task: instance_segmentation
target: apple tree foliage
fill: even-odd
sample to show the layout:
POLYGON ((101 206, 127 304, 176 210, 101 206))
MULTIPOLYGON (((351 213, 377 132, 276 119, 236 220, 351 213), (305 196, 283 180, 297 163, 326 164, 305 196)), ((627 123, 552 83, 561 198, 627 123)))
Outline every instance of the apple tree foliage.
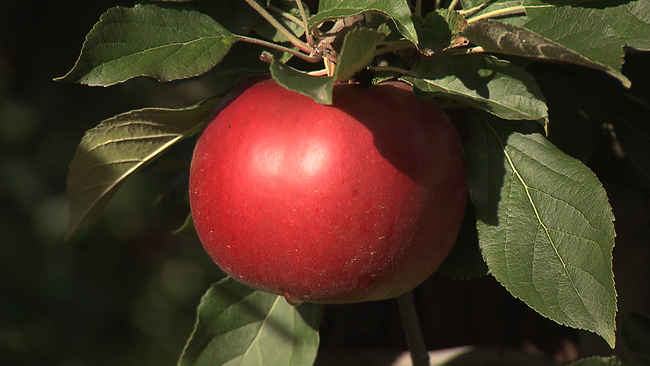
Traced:
MULTIPOLYGON (((104 87, 147 76, 164 83, 209 74, 223 93, 247 78, 269 74, 285 87, 331 105, 333 83, 351 79, 361 71, 369 74, 374 82, 397 78, 413 86, 415 94, 422 99, 435 98, 442 106, 466 109, 470 139, 466 146, 468 187, 472 204, 456 246, 440 271, 457 279, 491 274, 513 295, 544 316, 566 326, 588 330, 601 336, 612 348, 615 344, 617 300, 612 267, 612 251, 615 239, 614 218, 605 190, 595 175, 585 164, 603 135, 612 135, 639 170, 650 177, 650 128, 629 111, 650 112, 650 101, 638 93, 622 70, 626 54, 650 51, 650 3, 646 0, 456 0, 437 9, 423 10, 419 1, 411 4, 406 0, 326 0, 305 4, 287 0, 161 0, 108 9, 88 34, 75 66, 59 80, 104 87), (536 68, 541 63, 563 64, 563 72, 536 68)), ((281 297, 250 289, 226 278, 211 287, 199 305, 196 326, 178 365, 305 365, 313 363, 319 345, 318 328, 321 307, 312 304, 290 307, 281 297)), ((69 238, 97 215, 124 181, 181 140, 195 136, 221 95, 181 109, 147 108, 129 111, 103 121, 85 134, 71 163, 67 182, 71 220, 65 237, 69 238)), ((627 322, 624 334, 635 350, 649 355, 650 323, 640 314, 627 322)), ((612 364, 612 359, 584 359, 579 364, 612 364)))

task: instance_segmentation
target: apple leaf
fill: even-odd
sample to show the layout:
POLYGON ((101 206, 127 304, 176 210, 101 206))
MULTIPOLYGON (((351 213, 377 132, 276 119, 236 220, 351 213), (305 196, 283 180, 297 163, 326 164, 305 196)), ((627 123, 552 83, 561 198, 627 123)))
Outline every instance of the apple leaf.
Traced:
POLYGON ((417 46, 418 50, 423 54, 427 56, 461 45, 465 45, 466 39, 458 40, 457 37, 465 22, 465 18, 456 11, 451 11, 447 9, 439 9, 429 13, 422 21, 415 24, 420 42, 417 46))
POLYGON ((351 79, 356 73, 372 63, 375 54, 376 46, 386 35, 373 29, 363 28, 359 29, 353 29, 346 34, 342 45, 339 60, 336 66, 334 75, 334 79, 338 81, 351 79))
POLYGON ((407 39, 415 44, 418 44, 418 37, 411 18, 411 13, 408 1, 404 0, 375 0, 371 1, 363 0, 320 0, 318 7, 318 12, 309 21, 308 27, 311 29, 318 26, 325 21, 360 14, 367 11, 376 11, 392 18, 400 33, 407 39))
POLYGON ((457 99, 470 105, 489 112, 506 119, 538 120, 545 124, 547 117, 547 110, 544 97, 541 92, 533 77, 521 68, 506 61, 500 60, 490 55, 478 54, 452 56, 448 55, 433 56, 417 62, 410 73, 418 77, 408 76, 403 78, 418 90, 425 93, 421 96, 441 95, 457 99))
POLYGON ((636 352, 650 358, 650 316, 633 311, 628 316, 623 322, 622 327, 622 332, 625 342, 628 347, 636 352))
MULTIPOLYGON (((559 4, 553 3, 553 5, 574 4, 584 7, 575 10, 589 15, 582 20, 575 18, 576 21, 586 21, 593 22, 593 19, 600 19, 600 22, 606 24, 616 33, 620 40, 620 46, 626 45, 637 50, 650 50, 650 2, 643 0, 636 0, 626 1, 620 0, 580 2, 575 1, 566 1, 559 4)), ((554 11, 554 8, 549 6, 548 2, 537 0, 526 0, 524 5, 529 18, 535 18, 540 15, 554 11)), ((595 34, 588 37, 595 37, 595 34)))
POLYGON ((316 357, 319 341, 318 328, 323 305, 305 303, 297 307, 290 306, 281 296, 251 289, 229 278, 225 278, 212 286, 204 296, 199 305, 195 328, 184 350, 178 365, 184 366, 245 365, 257 366, 270 365, 312 365, 316 357))
POLYGON ((332 105, 332 91, 334 79, 326 76, 312 76, 304 72, 295 69, 274 59, 270 67, 271 75, 279 84, 288 89, 295 91, 312 98, 319 103, 327 105, 332 105))
POLYGON ((561 324, 594 332, 604 338, 612 348, 615 343, 616 292, 614 285, 612 266, 612 253, 615 235, 612 212, 605 191, 593 172, 577 160, 563 153, 538 133, 523 133, 513 130, 510 125, 522 126, 476 111, 471 111, 469 118, 471 139, 466 148, 469 192, 478 214, 477 227, 480 247, 491 274, 510 292, 541 314, 561 324))
POLYGON ((624 54, 621 41, 609 27, 601 21, 588 21, 589 14, 580 13, 581 9, 561 8, 555 11, 546 13, 526 23, 525 28, 510 24, 492 20, 479 20, 465 27, 461 34, 471 42, 482 47, 485 51, 534 58, 546 61, 575 64, 596 69, 609 74, 621 81, 626 87, 630 87, 630 81, 620 72, 624 54))
POLYGON ((194 106, 182 109, 164 109, 150 108, 126 112, 103 121, 96 127, 86 132, 73 157, 67 179, 67 196, 71 218, 65 236, 66 241, 81 228, 87 225, 103 208, 123 181, 130 175, 147 164, 181 139, 198 132, 206 117, 217 102, 216 98, 194 106))
POLYGON ((152 4, 139 4, 132 8, 113 7, 101 16, 100 20, 87 35, 79 57, 72 70, 56 80, 73 81, 92 86, 109 86, 140 76, 152 77, 160 81, 168 81, 201 75, 221 61, 239 37, 231 33, 208 16, 188 7, 169 7, 152 4))

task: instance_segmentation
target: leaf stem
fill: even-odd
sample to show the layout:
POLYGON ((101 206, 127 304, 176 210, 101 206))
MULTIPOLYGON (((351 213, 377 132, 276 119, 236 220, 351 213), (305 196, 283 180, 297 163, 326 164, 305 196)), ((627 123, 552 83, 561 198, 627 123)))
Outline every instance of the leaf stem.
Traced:
POLYGON ((273 5, 269 5, 268 9, 275 12, 283 17, 300 26, 304 25, 303 24, 302 21, 294 16, 290 13, 284 10, 273 5))
POLYGON ((470 24, 479 20, 499 17, 518 14, 525 13, 525 10, 524 6, 517 6, 515 7, 511 7, 492 11, 466 20, 470 24))
POLYGON ((457 6, 460 0, 452 0, 452 1, 449 6, 448 9, 451 10, 455 10, 455 9, 457 6))
POLYGON ((309 29, 308 28, 308 20, 305 11, 303 7, 302 0, 296 0, 296 4, 299 10, 301 16, 302 22, 302 26, 304 30, 307 43, 310 47, 314 47, 315 43, 311 33, 309 29))
POLYGON ((397 297, 397 299, 407 344, 411 355, 412 361, 414 366, 430 366, 429 355, 423 337, 413 298, 412 291, 410 291, 397 297))
POLYGON ((300 58, 308 62, 313 63, 320 61, 322 57, 317 57, 311 56, 296 50, 286 47, 270 42, 255 38, 244 36, 238 36, 241 38, 238 40, 245 42, 259 45, 263 46, 280 51, 285 52, 300 58))
POLYGON ((268 22, 288 39, 290 42, 292 44, 298 48, 303 52, 307 54, 311 54, 312 50, 310 46, 305 43, 298 38, 281 24, 264 8, 258 4, 256 0, 243 0, 245 1, 268 22))

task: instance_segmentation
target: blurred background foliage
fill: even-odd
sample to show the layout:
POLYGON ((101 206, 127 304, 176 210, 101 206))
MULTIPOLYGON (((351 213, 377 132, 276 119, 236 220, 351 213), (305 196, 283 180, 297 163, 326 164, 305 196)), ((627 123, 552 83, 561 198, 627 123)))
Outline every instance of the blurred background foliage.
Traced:
MULTIPOLYGON (((223 276, 195 239, 170 234, 182 224, 188 211, 186 197, 187 171, 193 140, 183 142, 150 167, 127 181, 94 223, 67 242, 62 241, 68 218, 64 184, 68 165, 83 134, 104 119, 128 110, 152 106, 183 107, 209 97, 228 85, 215 85, 205 78, 190 81, 159 84, 145 78, 106 88, 94 88, 51 81, 73 67, 85 36, 106 9, 115 5, 133 6, 133 2, 112 0, 47 2, 0 0, 0 366, 46 365, 67 366, 106 365, 174 365, 193 326, 196 306, 209 285, 223 276)), ((454 281, 436 274, 415 292, 428 347, 434 349, 471 344, 511 346, 565 360, 584 354, 610 354, 603 340, 591 334, 561 327, 543 318, 512 297, 490 277, 469 281, 454 281)), ((647 179, 638 173, 627 160, 616 154, 611 141, 605 141, 589 164, 607 187, 615 214, 618 234, 614 263, 619 299, 619 321, 631 310, 650 312, 648 277, 650 273, 650 198, 647 179)), ((375 349, 362 355, 367 364, 379 365, 380 347, 391 357, 405 347, 396 305, 392 300, 372 303, 331 306, 325 312, 322 329, 323 354, 318 358, 323 365, 338 354, 357 366, 365 364, 351 356, 349 350, 375 349)), ((647 56, 641 55, 628 64, 637 86, 648 90, 647 56)), ((627 353, 620 339, 615 353, 627 353)))

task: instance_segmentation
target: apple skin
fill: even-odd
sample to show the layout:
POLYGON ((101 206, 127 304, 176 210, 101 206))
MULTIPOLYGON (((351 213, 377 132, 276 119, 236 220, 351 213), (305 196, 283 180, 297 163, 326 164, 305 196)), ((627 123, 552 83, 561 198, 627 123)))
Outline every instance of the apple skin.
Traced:
POLYGON ((333 90, 333 106, 322 105, 303 95, 287 90, 270 78, 235 92, 215 109, 197 142, 190 169, 190 204, 196 231, 207 252, 220 268, 235 279, 254 288, 282 295, 293 305, 303 302, 344 303, 393 298, 416 287, 437 269, 455 242, 464 213, 466 197, 465 162, 462 144, 451 122, 438 105, 418 100, 407 84, 387 83, 369 87, 351 84, 336 85, 333 90))

